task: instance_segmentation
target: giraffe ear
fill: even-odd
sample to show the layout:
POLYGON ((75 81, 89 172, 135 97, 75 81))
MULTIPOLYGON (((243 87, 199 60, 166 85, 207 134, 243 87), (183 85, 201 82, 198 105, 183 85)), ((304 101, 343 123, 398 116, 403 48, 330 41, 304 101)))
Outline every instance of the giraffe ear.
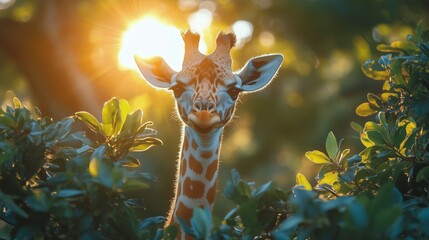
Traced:
POLYGON ((249 60, 246 64, 236 75, 242 80, 242 90, 244 91, 251 92, 259 90, 264 88, 273 78, 277 72, 281 65, 283 60, 283 55, 279 54, 270 54, 253 58, 249 60))
POLYGON ((159 88, 169 88, 171 85, 171 79, 176 72, 170 68, 163 58, 159 57, 156 57, 148 59, 144 59, 136 55, 135 54, 134 58, 137 65, 140 71, 144 78, 148 82, 153 86, 159 88))

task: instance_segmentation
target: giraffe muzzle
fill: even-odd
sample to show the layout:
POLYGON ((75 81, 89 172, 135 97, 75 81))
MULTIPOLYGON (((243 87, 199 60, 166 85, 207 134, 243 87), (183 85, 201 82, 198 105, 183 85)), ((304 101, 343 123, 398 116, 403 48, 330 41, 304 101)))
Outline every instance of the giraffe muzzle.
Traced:
POLYGON ((189 119, 193 125, 201 130, 209 130, 213 127, 218 123, 220 122, 220 118, 216 112, 210 112, 206 110, 202 110, 204 111, 192 111, 190 115, 189 114, 189 119))

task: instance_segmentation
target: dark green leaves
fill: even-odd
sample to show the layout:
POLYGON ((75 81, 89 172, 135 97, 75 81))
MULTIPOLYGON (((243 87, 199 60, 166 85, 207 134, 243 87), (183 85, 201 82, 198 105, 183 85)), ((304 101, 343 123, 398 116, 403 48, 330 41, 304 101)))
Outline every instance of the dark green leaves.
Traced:
POLYGON ((136 204, 135 197, 141 200, 141 190, 149 187, 148 181, 153 181, 153 176, 139 169, 140 161, 129 153, 136 151, 143 151, 153 146, 162 144, 160 140, 152 137, 156 132, 148 127, 151 122, 143 123, 141 109, 131 113, 128 104, 125 100, 112 99, 103 107, 103 120, 101 124, 92 114, 85 112, 76 112, 75 118, 69 117, 56 121, 41 115, 40 110, 34 107, 34 113, 25 108, 18 99, 13 99, 14 107, 8 106, 6 111, 0 110, 0 206, 3 210, 0 214, 0 219, 14 227, 10 237, 14 239, 35 238, 58 236, 73 239, 117 239, 121 238, 134 239, 145 239, 155 236, 159 239, 163 236, 163 231, 159 231, 150 224, 140 228, 135 210, 142 211, 142 204, 136 204), (92 133, 88 135, 84 132, 73 132, 73 125, 76 119, 82 121, 92 133))

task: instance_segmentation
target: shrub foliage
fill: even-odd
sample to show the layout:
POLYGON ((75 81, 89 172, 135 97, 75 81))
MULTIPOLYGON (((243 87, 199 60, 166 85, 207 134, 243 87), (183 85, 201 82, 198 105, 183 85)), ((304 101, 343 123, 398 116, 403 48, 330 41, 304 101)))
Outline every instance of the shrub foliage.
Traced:
MULTIPOLYGON (((429 132, 429 32, 423 30, 423 23, 418 23, 414 37, 409 35, 407 41, 398 41, 378 46, 378 50, 384 54, 376 61, 368 61, 362 67, 364 74, 374 80, 383 82, 382 92, 375 94, 370 92, 367 96, 368 101, 358 106, 356 112, 358 116, 374 118, 362 126, 354 121, 350 123, 363 145, 360 152, 353 155, 331 131, 326 138, 326 149, 310 151, 304 155, 310 160, 321 167, 316 179, 317 184, 312 186, 304 175, 298 173, 296 177, 297 186, 287 191, 276 187, 275 182, 268 182, 258 187, 242 179, 237 171, 232 170, 230 179, 222 194, 237 206, 227 214, 219 225, 213 224, 211 213, 204 209, 196 209, 189 225, 181 224, 187 233, 199 239, 429 239, 429 132)), ((139 168, 139 160, 131 153, 146 150, 155 145, 160 145, 161 141, 153 137, 155 131, 149 128, 151 122, 143 123, 141 110, 131 112, 128 102, 114 98, 106 103, 102 110, 102 123, 88 112, 81 112, 57 122, 47 117, 43 117, 36 107, 32 113, 15 98, 14 106, 0 111, 0 218, 10 226, 10 237, 15 239, 30 238, 40 239, 63 238, 104 239, 174 239, 176 231, 174 225, 163 230, 164 217, 141 218, 139 214, 143 209, 141 189, 147 188, 155 177, 139 168), (73 131, 73 124, 76 120, 82 122, 87 126, 87 132, 73 131)))

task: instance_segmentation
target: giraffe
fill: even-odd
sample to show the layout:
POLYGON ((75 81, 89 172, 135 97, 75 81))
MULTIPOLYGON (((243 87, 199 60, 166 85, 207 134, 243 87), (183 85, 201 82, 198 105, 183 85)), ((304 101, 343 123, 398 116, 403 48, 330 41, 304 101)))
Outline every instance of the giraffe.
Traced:
POLYGON ((219 33, 216 39, 216 49, 212 54, 206 55, 199 52, 198 47, 200 35, 187 30, 182 36, 185 44, 185 53, 181 71, 177 72, 171 69, 165 61, 160 57, 145 59, 135 56, 136 63, 143 77, 148 83, 156 88, 167 89, 173 93, 176 103, 176 109, 182 123, 182 138, 179 158, 176 164, 177 168, 175 187, 175 195, 171 202, 170 210, 167 218, 166 225, 175 224, 179 226, 178 239, 191 239, 180 227, 179 219, 183 220, 189 225, 193 213, 193 209, 197 207, 207 208, 212 210, 215 198, 219 163, 219 158, 223 129, 231 119, 234 113, 237 100, 241 94, 259 91, 269 84, 277 72, 283 60, 283 54, 271 54, 255 57, 249 60, 242 69, 237 72, 232 72, 230 52, 236 41, 235 35, 231 33, 219 33))

